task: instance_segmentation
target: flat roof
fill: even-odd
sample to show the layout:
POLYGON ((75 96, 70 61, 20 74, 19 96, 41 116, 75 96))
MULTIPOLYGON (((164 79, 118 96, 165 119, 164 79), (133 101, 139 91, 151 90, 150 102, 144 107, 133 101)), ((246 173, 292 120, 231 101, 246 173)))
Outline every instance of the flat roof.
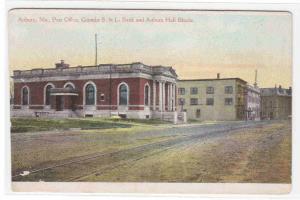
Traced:
POLYGON ((237 80, 247 83, 246 81, 240 78, 218 78, 220 79, 216 78, 211 78, 213 79, 180 79, 177 81, 211 81, 226 80, 237 80))
POLYGON ((130 64, 103 64, 92 66, 84 66, 68 67, 56 68, 58 67, 52 68, 38 68, 27 70, 14 70, 12 78, 44 77, 53 76, 66 76, 86 74, 99 74, 122 73, 144 73, 152 75, 161 75, 171 77, 177 79, 178 76, 173 68, 169 66, 164 66, 158 65, 152 66, 146 65, 140 62, 135 62, 130 64))

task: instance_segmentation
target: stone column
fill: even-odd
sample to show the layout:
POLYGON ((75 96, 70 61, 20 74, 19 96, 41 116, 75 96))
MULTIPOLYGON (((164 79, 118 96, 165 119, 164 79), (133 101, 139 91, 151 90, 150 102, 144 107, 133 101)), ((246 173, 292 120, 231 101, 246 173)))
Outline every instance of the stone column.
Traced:
POLYGON ((153 94, 153 109, 151 109, 155 111, 156 109, 156 82, 157 81, 153 80, 153 90, 152 88, 153 94))
POLYGON ((170 84, 166 83, 167 89, 167 96, 166 94, 167 98, 167 103, 166 101, 167 105, 167 109, 165 110, 169 111, 169 99, 170 101, 169 94, 169 85, 170 84))
POLYGON ((176 111, 176 104, 177 98, 176 100, 177 97, 176 92, 177 94, 176 88, 176 84, 173 84, 173 111, 176 111))
POLYGON ((169 82, 168 87, 168 111, 171 111, 171 99, 172 101, 171 92, 171 85, 169 82))
POLYGON ((162 82, 162 110, 164 113, 165 109, 165 82, 162 82))
POLYGON ((168 99, 169 101, 168 96, 168 85, 169 84, 165 83, 165 90, 166 88, 165 95, 165 109, 167 112, 168 108, 168 99))
POLYGON ((170 103, 170 110, 173 111, 173 100, 174 102, 173 93, 173 85, 171 82, 170 87, 170 98, 171 96, 170 103))
POLYGON ((159 111, 162 111, 162 83, 163 82, 159 81, 159 94, 158 92, 159 96, 159 111))

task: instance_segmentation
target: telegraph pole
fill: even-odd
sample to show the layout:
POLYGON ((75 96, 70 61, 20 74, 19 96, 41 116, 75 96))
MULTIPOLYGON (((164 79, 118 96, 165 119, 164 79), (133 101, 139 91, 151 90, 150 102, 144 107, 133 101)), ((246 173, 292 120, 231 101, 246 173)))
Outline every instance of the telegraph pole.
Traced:
POLYGON ((255 81, 254 86, 257 87, 257 68, 255 71, 255 81))
POLYGON ((255 83, 257 83, 257 70, 255 70, 255 83))
POLYGON ((98 52, 98 45, 97 38, 97 34, 95 34, 95 66, 99 65, 98 64, 98 60, 97 59, 98 55, 97 50, 98 52))

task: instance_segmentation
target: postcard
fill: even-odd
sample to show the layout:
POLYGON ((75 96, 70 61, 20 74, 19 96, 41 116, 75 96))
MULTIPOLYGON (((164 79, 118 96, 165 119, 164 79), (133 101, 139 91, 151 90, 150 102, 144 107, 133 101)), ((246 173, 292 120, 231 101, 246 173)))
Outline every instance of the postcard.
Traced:
POLYGON ((203 193, 242 193, 285 194, 291 190, 292 94, 292 13, 285 11, 265 11, 158 9, 69 9, 63 8, 43 9, 18 8, 8 11, 8 34, 11 117, 11 183, 13 192, 31 192, 166 193, 194 194, 203 193))

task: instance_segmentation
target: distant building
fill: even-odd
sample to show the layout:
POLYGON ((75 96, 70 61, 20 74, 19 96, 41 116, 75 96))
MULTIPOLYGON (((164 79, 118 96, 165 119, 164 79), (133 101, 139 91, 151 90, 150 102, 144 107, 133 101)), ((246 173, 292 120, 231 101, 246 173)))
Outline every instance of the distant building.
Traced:
POLYGON ((247 91, 247 82, 239 78, 223 78, 221 79, 219 73, 216 79, 200 79, 180 80, 177 82, 178 88, 178 109, 182 111, 187 111, 187 119, 194 119, 202 121, 209 120, 245 120, 245 115, 246 97, 245 95, 247 91))
POLYGON ((286 119, 290 117, 292 113, 292 88, 290 87, 289 89, 285 89, 280 86, 277 89, 276 85, 274 88, 261 88, 261 97, 262 117, 264 119, 286 119))
POLYGON ((248 120, 260 120, 261 108, 261 99, 260 90, 255 82, 254 86, 248 85, 247 85, 246 104, 246 115, 245 119, 248 120))
POLYGON ((14 87, 14 100, 11 112, 12 116, 35 116, 58 117, 81 117, 94 116, 105 117, 113 115, 117 115, 127 118, 159 118, 177 122, 176 100, 176 89, 177 75, 175 71, 172 67, 155 66, 148 66, 141 63, 123 64, 106 64, 94 66, 83 66, 71 67, 63 61, 57 63, 55 68, 24 70, 15 70, 12 75, 14 87))

